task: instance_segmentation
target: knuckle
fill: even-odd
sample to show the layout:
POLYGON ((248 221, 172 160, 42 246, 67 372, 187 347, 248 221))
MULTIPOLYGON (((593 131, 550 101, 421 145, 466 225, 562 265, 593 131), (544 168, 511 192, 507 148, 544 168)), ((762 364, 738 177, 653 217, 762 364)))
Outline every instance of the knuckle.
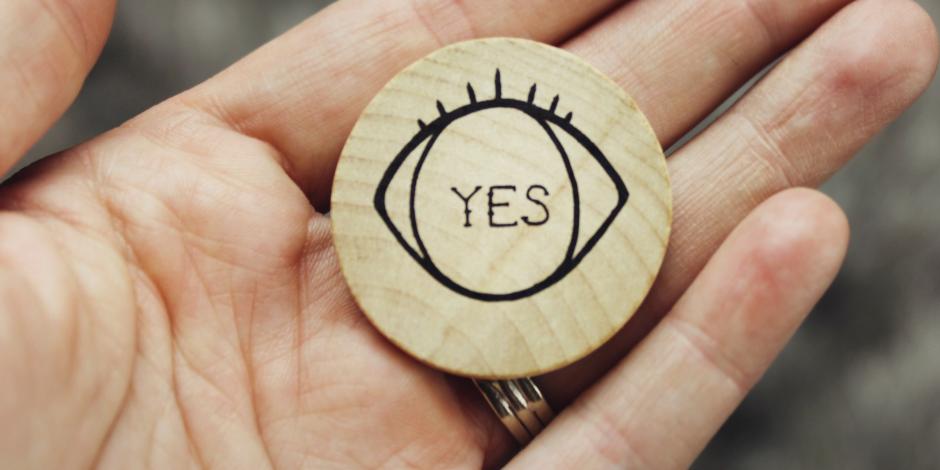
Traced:
POLYGON ((583 400, 577 402, 570 408, 583 424, 581 438, 599 458, 613 466, 621 465, 625 462, 631 462, 640 468, 653 468, 652 462, 648 461, 641 445, 637 440, 636 434, 618 423, 610 410, 605 409, 589 400, 583 400))

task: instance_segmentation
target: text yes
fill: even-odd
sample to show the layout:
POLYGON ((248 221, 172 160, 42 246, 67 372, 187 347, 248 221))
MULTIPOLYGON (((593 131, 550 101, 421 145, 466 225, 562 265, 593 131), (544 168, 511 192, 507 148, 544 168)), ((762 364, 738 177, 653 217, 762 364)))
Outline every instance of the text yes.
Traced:
MULTIPOLYGON (((513 185, 491 185, 486 193, 486 203, 489 226, 499 228, 518 226, 519 221, 502 219, 495 213, 498 208, 510 208, 513 199, 519 199, 521 195, 512 198, 517 192, 517 187, 513 185)), ((541 198, 549 196, 549 192, 543 185, 531 185, 525 192, 525 200, 534 210, 534 217, 524 215, 519 218, 525 224, 531 226, 543 225, 550 219, 549 210, 541 198)), ((472 227, 471 221, 472 209, 474 198, 484 187, 477 186, 469 191, 462 191, 456 187, 451 188, 452 192, 464 203, 465 227, 472 227)))

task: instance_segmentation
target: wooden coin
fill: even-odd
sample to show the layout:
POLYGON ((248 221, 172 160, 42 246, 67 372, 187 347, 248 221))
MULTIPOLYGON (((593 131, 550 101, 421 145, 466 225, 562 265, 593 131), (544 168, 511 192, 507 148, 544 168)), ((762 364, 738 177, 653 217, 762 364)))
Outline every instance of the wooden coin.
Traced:
POLYGON ((663 261, 671 224, 671 193, 664 153, 648 122, 630 97, 608 78, 570 53, 539 43, 519 39, 497 38, 463 42, 438 50, 400 72, 372 100, 353 129, 339 160, 332 195, 333 232, 343 273, 360 308, 387 338, 416 358, 444 371, 477 378, 502 378, 537 375, 572 363, 600 346, 625 324, 645 297, 663 261))

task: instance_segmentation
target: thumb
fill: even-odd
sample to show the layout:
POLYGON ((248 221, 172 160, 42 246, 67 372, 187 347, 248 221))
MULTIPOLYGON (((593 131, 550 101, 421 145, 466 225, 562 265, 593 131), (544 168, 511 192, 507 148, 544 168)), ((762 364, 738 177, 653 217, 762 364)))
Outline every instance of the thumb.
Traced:
POLYGON ((97 58, 108 34, 113 16, 115 0, 5 0, 0 3, 0 174, 7 172, 63 113, 75 98, 84 80, 97 58))

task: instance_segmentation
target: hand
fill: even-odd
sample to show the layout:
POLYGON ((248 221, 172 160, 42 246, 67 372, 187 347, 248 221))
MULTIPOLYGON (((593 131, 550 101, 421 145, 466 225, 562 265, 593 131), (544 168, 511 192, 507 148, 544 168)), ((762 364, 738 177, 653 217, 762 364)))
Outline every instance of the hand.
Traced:
MULTIPOLYGON (((413 361, 379 336, 356 308, 340 275, 331 242, 327 203, 332 172, 343 141, 367 100, 399 69, 442 44, 477 36, 520 35, 559 44, 595 64, 633 94, 667 147, 756 72, 795 45, 776 68, 715 124, 670 158, 677 211, 670 250, 659 281, 645 306, 619 337, 586 360, 541 379, 555 408, 579 396, 542 435, 512 461, 520 467, 595 468, 609 466, 675 468, 689 465, 778 352, 837 272, 847 243, 847 224, 839 208, 815 191, 789 187, 818 184, 915 99, 930 81, 937 64, 937 40, 931 20, 910 1, 637 0, 616 8, 612 0, 585 0, 572 9, 556 1, 346 0, 330 7, 202 85, 164 102, 117 129, 35 165, 0 189, 0 367, 6 382, 0 393, 0 463, 4 468, 139 467, 170 468, 480 467, 503 464, 515 446, 467 381, 448 378, 413 361)), ((114 0, 6 0, 0 7, 0 110, 2 170, 10 167, 62 113, 79 89, 107 34, 114 0)))

